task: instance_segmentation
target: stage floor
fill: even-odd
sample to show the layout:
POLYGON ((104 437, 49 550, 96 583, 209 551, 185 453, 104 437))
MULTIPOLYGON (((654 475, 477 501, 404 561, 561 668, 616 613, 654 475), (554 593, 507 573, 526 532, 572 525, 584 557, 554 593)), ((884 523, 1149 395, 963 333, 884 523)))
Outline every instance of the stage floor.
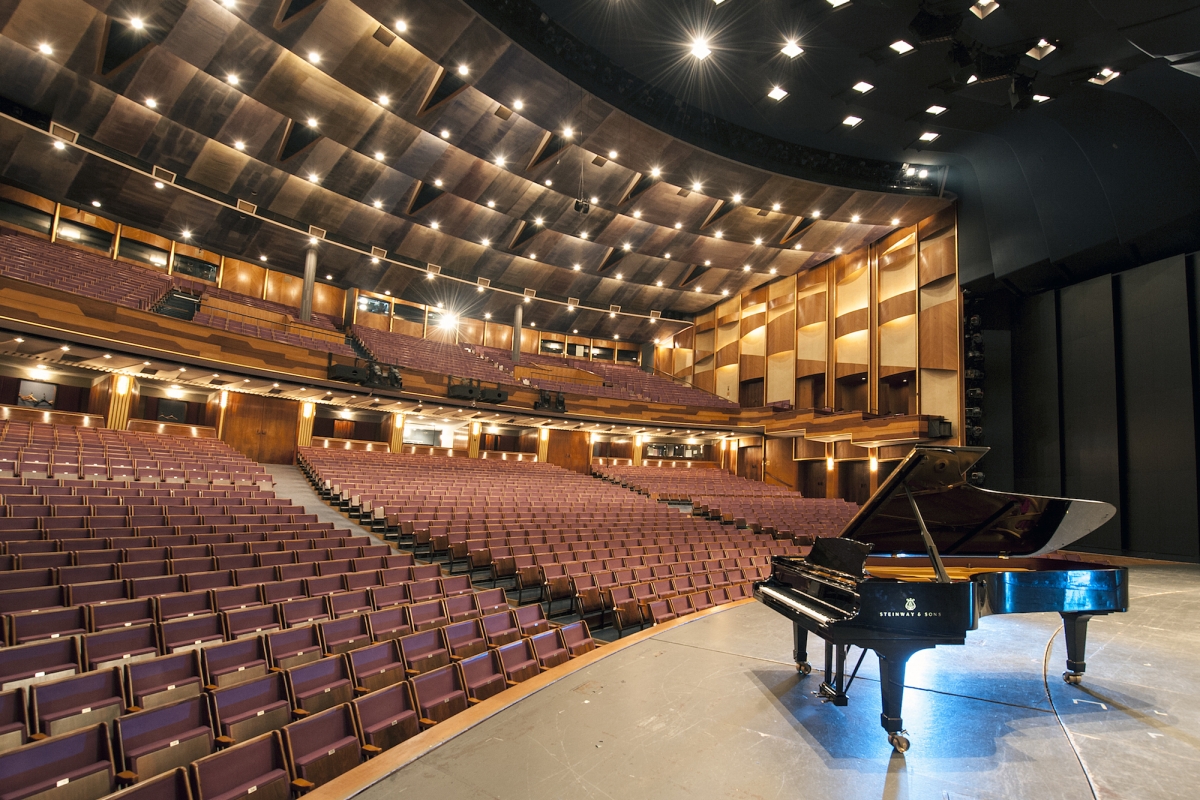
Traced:
POLYGON ((471 798, 666 798, 979 799, 1195 798, 1200 774, 1200 567, 1148 566, 1131 569, 1131 612, 1091 621, 1085 684, 1072 687, 1061 681, 1065 652, 1057 614, 987 617, 964 645, 919 653, 910 662, 903 716, 913 744, 906 756, 894 755, 879 724, 880 703, 876 662, 868 654, 845 708, 824 704, 814 697, 823 653, 811 652, 815 674, 801 680, 793 664, 790 623, 757 603, 732 608, 664 632, 600 660, 500 712, 367 789, 362 800, 402 797, 471 798))

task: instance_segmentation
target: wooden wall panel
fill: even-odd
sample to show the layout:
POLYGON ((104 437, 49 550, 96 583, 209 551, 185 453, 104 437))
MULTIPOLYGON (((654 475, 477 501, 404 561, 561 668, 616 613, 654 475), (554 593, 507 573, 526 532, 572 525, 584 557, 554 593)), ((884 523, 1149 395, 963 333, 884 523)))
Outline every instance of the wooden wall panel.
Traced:
POLYGON ((799 491, 799 476, 798 463, 792 459, 793 439, 767 438, 765 444, 765 452, 763 468, 763 480, 767 483, 785 487, 794 491, 799 491))
POLYGON ((549 434, 547 453, 548 462, 582 474, 590 474, 591 465, 591 447, 588 433, 581 431, 569 431, 551 430, 549 434))
POLYGON ((923 368, 957 370, 959 365, 958 342, 958 303, 952 300, 923 310, 919 318, 920 363, 923 368))
MULTIPOLYGON (((296 276, 275 271, 271 271, 265 278, 267 286, 265 300, 297 308, 301 306, 303 291, 303 279, 296 276)), ((315 305, 315 286, 314 288, 314 307, 315 305)))
POLYGON ((330 315, 339 320, 343 318, 346 292, 341 288, 328 284, 317 282, 314 287, 313 306, 314 312, 330 315))
POLYGON ((484 322, 479 320, 467 319, 462 319, 459 324, 459 342, 463 344, 478 345, 484 344, 484 322))
POLYGON ((227 258, 222 276, 221 287, 225 289, 258 298, 262 297, 266 273, 266 269, 250 262, 227 258))
POLYGON ((510 350, 512 345, 512 327, 510 325, 488 321, 486 325, 484 346, 493 348, 510 350))

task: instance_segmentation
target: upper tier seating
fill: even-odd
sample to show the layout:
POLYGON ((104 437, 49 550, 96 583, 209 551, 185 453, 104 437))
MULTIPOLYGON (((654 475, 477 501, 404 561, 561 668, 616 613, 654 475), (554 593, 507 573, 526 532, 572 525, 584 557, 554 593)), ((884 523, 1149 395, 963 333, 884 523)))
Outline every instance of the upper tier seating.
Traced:
POLYGON ((597 373, 613 384, 624 388, 628 391, 645 397, 653 402, 718 408, 735 409, 739 407, 737 403, 693 387, 679 384, 671 380, 646 372, 635 366, 596 361, 586 361, 569 359, 568 363, 576 368, 589 370, 597 373))
POLYGON ((596 475, 655 498, 691 502, 696 513, 783 536, 794 536, 806 541, 818 536, 837 536, 858 510, 858 505, 840 499, 806 498, 783 487, 745 479, 717 469, 677 469, 662 467, 607 466, 594 468, 596 475))
POLYGON ((285 330, 271 327, 266 321, 259 325, 251 315, 241 318, 209 314, 202 311, 193 316, 193 322, 238 334, 275 341, 281 343, 322 352, 328 352, 350 358, 357 358, 357 353, 343 341, 313 337, 300 334, 289 328, 285 330))
MULTIPOLYGON (((585 396, 604 397, 619 399, 643 399, 623 388, 606 383, 600 375, 594 375, 595 383, 577 383, 564 379, 558 380, 551 376, 545 377, 539 376, 528 379, 530 386, 548 391, 580 394, 585 396)), ((515 368, 510 351, 474 345, 470 348, 511 372, 515 368)), ((560 367, 567 366, 561 358, 522 354, 522 366, 537 366, 560 367)), ((587 370, 583 366, 578 369, 587 370)))
POLYGON ((160 270, 117 262, 103 256, 52 243, 6 229, 0 229, 0 274, 67 292, 142 310, 150 310, 171 287, 171 279, 160 270))
POLYGON ((480 356, 469 353, 457 345, 382 331, 360 325, 353 325, 352 332, 377 361, 402 367, 427 371, 463 378, 517 385, 517 381, 512 374, 480 356))

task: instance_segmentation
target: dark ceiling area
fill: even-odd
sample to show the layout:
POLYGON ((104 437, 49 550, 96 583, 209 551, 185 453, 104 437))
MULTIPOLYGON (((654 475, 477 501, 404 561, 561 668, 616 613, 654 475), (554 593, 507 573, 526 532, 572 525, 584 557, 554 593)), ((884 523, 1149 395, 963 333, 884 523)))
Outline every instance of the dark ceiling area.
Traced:
POLYGON ((900 0, 662 0, 542 0, 222 0, 11 0, 0 5, 0 180, 75 206, 101 202, 105 215, 176 238, 185 230, 203 247, 299 274, 310 225, 324 230, 319 277, 331 282, 505 319, 529 289, 537 293, 524 318, 547 329, 646 342, 723 298, 806 269, 959 201, 963 281, 1030 291, 1200 247, 1200 120, 1198 2, 996 0, 988 5, 900 0), (52 148, 51 123, 79 135, 65 151, 52 148), (155 167, 176 176, 156 189, 155 167), (708 53, 692 55, 698 37, 708 53))
MULTIPOLYGON (((1031 292, 1200 248, 1200 112, 1200 3, 1195 0, 927 0, 664 0, 650 4, 611 0, 536 0, 547 17, 532 24, 516 10, 533 0, 466 0, 514 36, 533 40, 531 48, 553 41, 564 72, 603 95, 609 64, 713 116, 794 144, 887 161, 917 161, 949 165, 947 187, 960 198, 961 268, 964 282, 985 288, 998 279, 1014 291, 1031 292), (602 55, 592 69, 558 39, 565 35, 602 55), (689 51, 699 38, 711 53, 700 60, 689 51), (776 86, 788 92, 780 101, 767 96, 776 86), (791 56, 781 51, 790 43, 803 51, 791 56), (849 116, 863 120, 853 127, 842 123, 849 116), (543 31, 551 24, 562 30, 554 36, 543 31)), ((638 117, 637 103, 617 105, 638 117)))

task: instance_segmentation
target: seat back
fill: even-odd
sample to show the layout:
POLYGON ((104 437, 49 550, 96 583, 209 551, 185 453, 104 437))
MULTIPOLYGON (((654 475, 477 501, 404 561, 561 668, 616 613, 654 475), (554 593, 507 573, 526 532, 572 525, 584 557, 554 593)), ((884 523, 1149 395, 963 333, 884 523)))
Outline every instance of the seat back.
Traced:
POLYGON ((325 710, 341 703, 346 703, 353 699, 353 686, 345 660, 341 657, 329 657, 284 670, 293 706, 310 714, 325 710))
POLYGON ((411 683, 415 702, 422 718, 436 723, 441 722, 466 709, 468 702, 460 673, 456 665, 442 667, 413 677, 411 683))
POLYGON ((116 747, 117 763, 121 770, 135 773, 140 780, 182 767, 213 752, 214 740, 207 698, 196 696, 182 701, 117 718, 113 721, 116 747))
POLYGON ((391 639, 353 650, 347 655, 355 686, 372 692, 404 680, 405 674, 402 657, 397 640, 391 639))
POLYGON ((295 777, 319 786, 359 765, 362 761, 362 749, 350 704, 342 704, 285 726, 282 732, 285 750, 295 777))
POLYGON ((221 688, 231 686, 261 677, 267 674, 269 660, 265 639, 259 635, 202 649, 200 653, 204 679, 206 687, 221 688))
POLYGON ((196 800, 223 800, 242 797, 254 792, 257 800, 289 800, 291 776, 279 733, 272 731, 193 762, 190 767, 196 800))
POLYGON ((271 673, 259 679, 212 691, 210 697, 213 718, 218 734, 234 742, 245 741, 280 728, 291 720, 291 705, 283 674, 271 673))
POLYGON ((131 787, 111 796, 112 800, 172 800, 193 800, 190 780, 187 769, 179 768, 148 779, 141 779, 131 787))
POLYGON ((0 783, 4 788, 4 797, 8 800, 24 800, 35 797, 39 800, 96 800, 109 794, 116 788, 108 726, 100 723, 64 735, 51 737, 0 755, 0 783))
POLYGON ((386 750, 417 734, 420 730, 418 714, 412 697, 410 683, 400 682, 386 688, 373 692, 368 696, 356 699, 352 704, 356 726, 362 742, 386 750))
POLYGON ((313 661, 321 657, 322 653, 318 630, 315 626, 308 625, 269 633, 265 636, 270 666, 280 669, 284 669, 313 661))
POLYGON ((127 665, 125 669, 125 684, 128 698, 133 706, 144 709, 157 707, 198 695, 203 691, 203 674, 198 654, 194 651, 168 655, 127 665))
POLYGON ((480 702, 501 692, 506 686, 503 668, 496 650, 489 650, 464 659, 458 664, 469 700, 480 702))

